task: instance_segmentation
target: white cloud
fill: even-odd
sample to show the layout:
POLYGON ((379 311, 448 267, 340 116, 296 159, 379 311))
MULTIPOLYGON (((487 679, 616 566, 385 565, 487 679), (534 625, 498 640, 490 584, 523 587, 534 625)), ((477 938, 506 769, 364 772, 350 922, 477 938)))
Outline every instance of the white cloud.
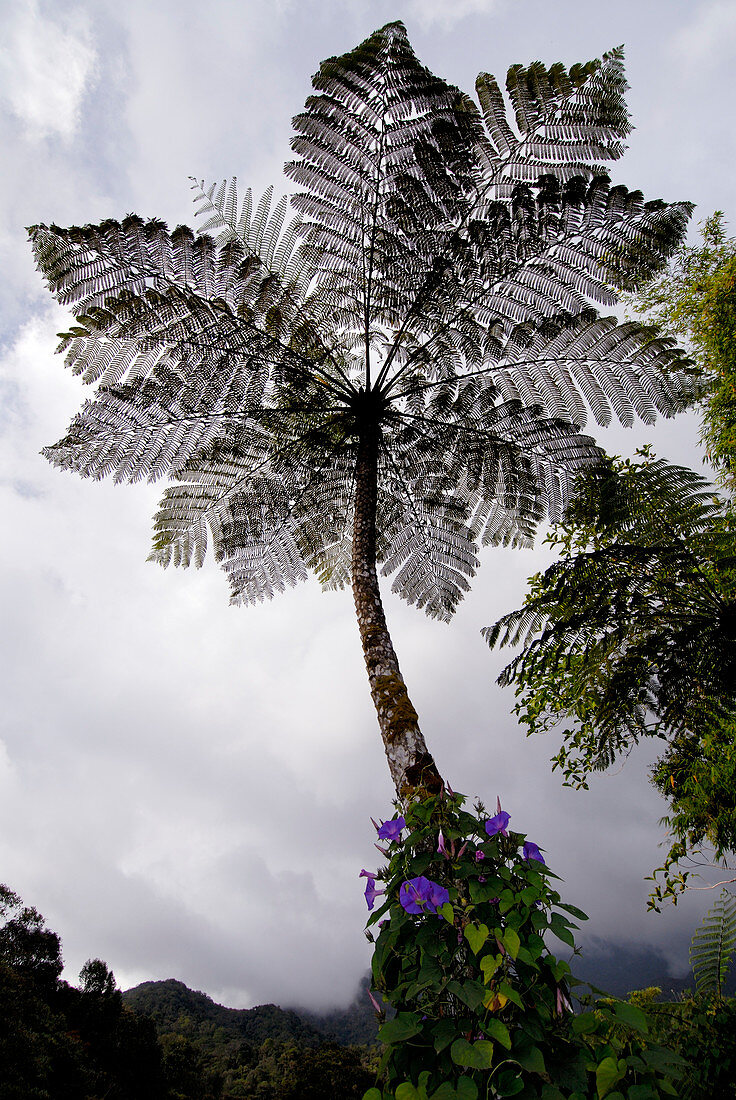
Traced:
POLYGON ((425 30, 435 26, 448 31, 469 15, 484 15, 488 16, 498 13, 505 4, 503 0, 410 0, 406 10, 412 19, 416 19, 425 30))
MULTIPOLYGON (((218 0, 206 11, 187 0, 96 0, 16 0, 6 19, 13 93, 28 83, 29 104, 12 107, 1 133, 12 169, 3 182, 5 288, 11 319, 0 360, 0 515, 0 603, 5 642, 0 669, 0 863, 6 880, 61 933, 72 981, 86 957, 105 957, 122 983, 174 976, 229 1003, 346 1001, 369 957, 361 929, 366 912, 357 871, 375 855, 368 815, 390 814, 391 789, 368 691, 348 592, 322 596, 313 583, 258 608, 228 609, 226 581, 216 568, 164 573, 145 563, 157 487, 92 484, 52 471, 37 451, 59 437, 79 403, 83 388, 53 359, 54 333, 69 322, 50 302, 23 328, 41 287, 20 226, 41 221, 95 221, 133 208, 174 220, 192 217, 186 176, 242 173, 243 186, 278 181, 288 147, 289 115, 301 106, 319 58, 348 49, 387 19, 406 16, 430 31, 415 42, 420 58, 466 89, 482 67, 498 73, 519 57, 589 57, 622 38, 635 44, 641 13, 617 11, 602 28, 590 10, 559 1, 584 27, 537 0, 514 5, 505 0, 395 0, 278 0, 218 0), (52 64, 65 40, 77 76, 70 81, 52 64), (73 134, 83 108, 84 127, 77 142, 57 140, 73 134), (58 139, 20 143, 21 133, 58 139), (100 97, 83 99, 96 78, 100 97)), ((646 782, 646 754, 637 754, 621 775, 599 777, 587 795, 563 790, 547 764, 556 747, 543 739, 526 741, 509 714, 513 698, 493 685, 504 655, 488 653, 477 631, 523 598, 525 577, 543 560, 535 554, 490 550, 471 594, 449 629, 388 598, 388 615, 405 675, 440 769, 460 789, 493 802, 498 791, 520 827, 548 850, 550 863, 565 877, 564 896, 590 912, 589 936, 657 941, 669 958, 687 960, 687 941, 704 908, 702 894, 657 919, 645 913, 643 876, 658 860, 660 804, 646 782)), ((674 64, 655 49, 666 4, 652 2, 657 24, 638 50, 640 160, 626 159, 624 181, 729 209, 731 175, 701 168, 728 151, 727 86, 697 81, 671 106, 674 64), (697 132, 703 155, 683 154, 682 132, 697 132), (707 92, 714 104, 712 133, 706 128, 707 92)), ((643 427, 609 441, 618 454, 652 438, 659 453, 692 464, 694 422, 682 417, 653 431, 643 427)), ((703 5, 706 25, 696 43, 714 42, 705 32, 724 5, 703 5)))
POLYGON ((78 9, 55 17, 39 10, 37 0, 26 0, 16 8, 4 35, 5 44, 0 52, 0 86, 13 114, 17 116, 26 128, 27 137, 34 142, 55 135, 68 142, 79 128, 82 100, 95 78, 95 55, 89 21, 78 9))
POLYGON ((679 30, 672 40, 672 50, 689 68, 696 67, 720 65, 733 59, 736 49, 736 5, 730 0, 718 0, 706 6, 699 6, 695 18, 687 25, 679 30))

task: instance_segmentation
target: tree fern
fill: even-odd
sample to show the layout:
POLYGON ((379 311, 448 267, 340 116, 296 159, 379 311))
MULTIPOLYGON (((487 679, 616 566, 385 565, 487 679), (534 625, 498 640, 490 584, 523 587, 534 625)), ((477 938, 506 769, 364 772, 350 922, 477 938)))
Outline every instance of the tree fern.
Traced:
POLYGON ((694 974, 698 993, 712 994, 720 999, 736 943, 736 898, 729 890, 723 889, 716 905, 710 910, 692 939, 690 951, 690 961, 694 974))
POLYGON ((229 579, 234 601, 259 601, 314 573, 326 588, 353 585, 371 684, 397 789, 415 782, 429 757, 418 735, 394 727, 411 704, 387 705, 376 684, 401 681, 382 614, 375 568, 392 578, 394 591, 432 616, 449 619, 468 588, 483 544, 530 545, 539 520, 560 518, 577 475, 601 453, 583 429, 590 413, 599 424, 674 414, 694 396, 688 360, 680 350, 641 327, 598 316, 594 304, 613 305, 615 290, 660 267, 682 238, 691 205, 644 202, 641 194, 611 185, 602 163, 620 157, 629 127, 620 49, 582 66, 515 66, 508 78, 511 113, 492 76, 478 78, 479 105, 417 61, 401 23, 391 23, 348 54, 325 61, 314 78, 314 93, 294 121, 291 216, 269 188, 257 202, 230 183, 193 182, 198 211, 205 219, 200 233, 133 216, 84 227, 35 226, 30 232, 39 267, 58 300, 74 307, 76 321, 59 345, 68 367, 97 388, 61 440, 44 452, 53 463, 86 476, 170 481, 155 519, 152 558, 162 564, 201 565, 210 546, 229 579))

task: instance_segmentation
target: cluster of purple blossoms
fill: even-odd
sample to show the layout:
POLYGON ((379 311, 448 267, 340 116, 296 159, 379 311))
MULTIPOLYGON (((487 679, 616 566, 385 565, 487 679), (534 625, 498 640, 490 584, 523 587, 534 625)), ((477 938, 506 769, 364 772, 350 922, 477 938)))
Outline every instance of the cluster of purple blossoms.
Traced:
MULTIPOLYGON (((450 900, 448 890, 422 875, 403 883, 400 889, 399 902, 409 914, 436 913, 438 908, 450 900)), ((399 841, 406 826, 405 818, 400 815, 393 819, 379 823, 373 822, 379 839, 390 843, 399 841)), ((497 814, 485 822, 485 830, 490 838, 497 835, 508 837, 508 827, 511 814, 501 809, 500 798, 497 803, 497 814)), ((362 869, 359 876, 367 878, 365 896, 369 911, 373 909, 376 897, 387 891, 375 889, 376 873, 362 869)), ((437 851, 446 858, 461 858, 468 844, 463 844, 455 857, 455 841, 451 841, 449 849, 440 829, 437 851)), ((539 848, 534 842, 525 841, 523 845, 523 859, 546 863, 539 848)), ((475 852, 475 859, 479 862, 486 858, 480 849, 475 852)), ((375 845, 385 855, 389 855, 386 849, 375 845)), ((486 881, 483 876, 478 881, 486 881)))
MULTIPOLYGON (((510 819, 510 814, 501 809, 499 800, 497 814, 486 822, 485 827, 486 832, 490 836, 500 835, 506 837, 509 835, 507 829, 510 819)), ((546 862, 543 857, 538 846, 533 842, 529 841, 525 841, 523 847, 523 858, 526 860, 535 860, 545 864, 546 862)))
POLYGON ((449 894, 447 889, 423 876, 419 876, 413 879, 405 881, 400 888, 399 900, 405 911, 411 914, 436 913, 438 908, 449 901, 449 894))

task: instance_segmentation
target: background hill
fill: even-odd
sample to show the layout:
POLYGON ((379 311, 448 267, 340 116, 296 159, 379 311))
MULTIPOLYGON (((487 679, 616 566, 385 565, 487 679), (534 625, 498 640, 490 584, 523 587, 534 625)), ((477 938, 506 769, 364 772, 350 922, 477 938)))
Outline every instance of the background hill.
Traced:
POLYGON ((206 1046, 208 1038, 220 1044, 225 1034, 231 1039, 245 1042, 252 1046, 259 1046, 267 1039, 310 1047, 318 1046, 326 1038, 316 1027, 293 1011, 270 1004, 262 1005, 249 1009, 233 1009, 217 1004, 207 994, 189 989, 184 983, 175 979, 145 982, 123 993, 123 1001, 135 1011, 153 1019, 159 1032, 176 1031, 206 1046))

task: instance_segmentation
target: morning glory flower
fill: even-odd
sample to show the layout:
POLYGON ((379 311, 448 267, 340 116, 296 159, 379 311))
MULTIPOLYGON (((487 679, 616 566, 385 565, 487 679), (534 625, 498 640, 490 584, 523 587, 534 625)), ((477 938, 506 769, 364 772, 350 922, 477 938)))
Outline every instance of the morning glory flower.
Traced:
POLYGON ((449 901, 449 893, 445 888, 423 876, 419 876, 413 879, 405 881, 400 888, 400 903, 407 913, 414 914, 420 914, 425 912, 436 913, 438 907, 449 901))
POLYGON ((378 873, 365 870, 366 869, 362 869, 359 873, 359 877, 365 877, 369 879, 375 879, 379 877, 378 873))
POLYGON ((399 839, 402 830, 407 826, 403 815, 392 820, 383 822, 378 831, 378 839, 393 841, 399 839))
POLYGON ((438 839, 438 845, 437 852, 443 855, 447 858, 449 858, 449 854, 445 844, 445 840, 441 829, 440 828, 438 839))
POLYGON ((369 911, 374 908, 375 898, 381 894, 385 894, 385 890, 375 890, 375 880, 371 878, 368 878, 365 891, 365 896, 369 911))
POLYGON ((499 834, 503 836, 508 836, 507 828, 510 818, 510 814, 505 811, 501 810, 485 823, 485 829, 489 836, 493 836, 499 834))
POLYGON ((537 845, 530 841, 525 841, 523 848, 523 858, 527 860, 536 860, 546 865, 543 857, 537 845))
POLYGON ((478 862, 484 860, 485 856, 485 855, 479 848, 475 853, 475 860, 478 862))

